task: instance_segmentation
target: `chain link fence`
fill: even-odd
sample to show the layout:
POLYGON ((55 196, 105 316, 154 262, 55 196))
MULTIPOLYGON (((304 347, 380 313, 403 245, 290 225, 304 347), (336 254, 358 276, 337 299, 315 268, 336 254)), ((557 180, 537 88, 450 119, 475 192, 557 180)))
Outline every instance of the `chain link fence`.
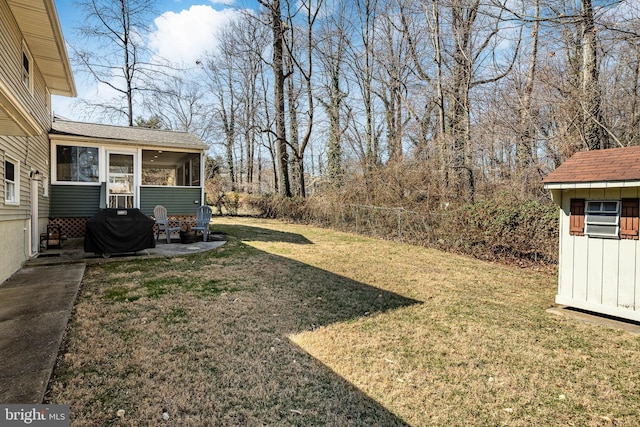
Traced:
POLYGON ((337 201, 318 198, 311 198, 296 202, 279 199, 278 203, 267 203, 260 206, 264 216, 315 224, 321 226, 373 237, 467 254, 482 259, 492 260, 509 259, 516 261, 556 264, 558 255, 558 208, 534 203, 518 203, 490 202, 461 206, 454 209, 447 206, 439 206, 422 212, 399 207, 388 207, 360 204, 344 204, 337 201))

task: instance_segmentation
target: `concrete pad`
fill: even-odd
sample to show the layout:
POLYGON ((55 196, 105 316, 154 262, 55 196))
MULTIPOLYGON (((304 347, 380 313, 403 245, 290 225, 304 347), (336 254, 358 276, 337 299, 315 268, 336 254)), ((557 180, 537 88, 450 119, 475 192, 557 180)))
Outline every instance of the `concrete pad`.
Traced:
POLYGON ((77 283, 81 282, 84 266, 78 269, 78 263, 75 268, 63 268, 52 266, 35 267, 23 268, 3 284, 0 293, 0 322, 23 316, 31 316, 51 312, 57 312, 63 310, 72 310, 77 292, 77 283))
POLYGON ((205 242, 199 241, 188 244, 184 244, 177 242, 168 243, 164 240, 157 241, 155 248, 151 248, 140 251, 136 253, 114 254, 110 258, 105 258, 100 254, 88 253, 84 252, 83 243, 83 239, 72 239, 65 245, 63 249, 54 249, 45 251, 36 258, 29 261, 24 265, 28 267, 39 266, 81 263, 92 264, 97 263, 125 261, 135 259, 151 259, 155 258, 179 256, 209 251, 218 248, 226 243, 226 237, 221 235, 211 235, 211 240, 205 242))
POLYGON ((55 362, 60 345, 62 336, 67 324, 69 312, 62 311, 50 313, 0 322, 0 353, 2 357, 0 364, 0 382, 5 377, 41 369, 48 366, 49 362, 55 362))
POLYGON ((578 320, 594 324, 601 326, 625 331, 635 335, 640 335, 640 322, 614 317, 592 312, 577 309, 565 306, 557 306, 547 309, 546 311, 553 314, 565 316, 578 320))
POLYGON ((0 402, 4 404, 41 404, 52 373, 51 369, 43 369, 43 370, 27 372, 19 375, 6 377, 2 378, 3 385, 0 389, 0 402))
POLYGON ((0 403, 41 403, 50 377, 55 365, 59 349, 78 294, 85 268, 84 264, 58 265, 23 268, 0 286, 0 403))

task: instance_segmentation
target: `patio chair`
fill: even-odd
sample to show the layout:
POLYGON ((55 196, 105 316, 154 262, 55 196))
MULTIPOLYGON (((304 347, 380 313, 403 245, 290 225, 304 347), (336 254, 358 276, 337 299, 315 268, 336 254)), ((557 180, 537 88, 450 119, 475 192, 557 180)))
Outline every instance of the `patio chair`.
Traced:
POLYGON ((168 219, 167 210, 163 205, 157 205, 154 209, 154 215, 157 226, 157 231, 156 240, 158 240, 161 232, 165 233, 167 239, 167 243, 171 243, 171 233, 180 231, 180 226, 179 221, 177 226, 171 226, 171 225, 168 219))
POLYGON ((205 243, 208 239, 209 229, 209 224, 211 219, 212 213, 212 209, 208 206, 200 206, 197 211, 196 218, 196 225, 191 227, 193 231, 202 231, 203 235, 203 240, 205 243))

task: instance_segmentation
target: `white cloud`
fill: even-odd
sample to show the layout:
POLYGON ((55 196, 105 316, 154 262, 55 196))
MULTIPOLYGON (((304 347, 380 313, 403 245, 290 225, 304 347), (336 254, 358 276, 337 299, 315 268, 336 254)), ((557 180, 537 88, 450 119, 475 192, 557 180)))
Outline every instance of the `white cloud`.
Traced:
POLYGON ((211 3, 215 5, 217 5, 232 6, 235 2, 235 0, 210 0, 211 3))
POLYGON ((216 33, 239 15, 238 10, 228 9, 218 11, 207 5, 194 5, 187 10, 183 10, 179 13, 171 12, 164 13, 154 20, 157 30, 151 33, 149 37, 149 48, 161 57, 175 63, 181 63, 192 64, 206 52, 216 47, 216 33))

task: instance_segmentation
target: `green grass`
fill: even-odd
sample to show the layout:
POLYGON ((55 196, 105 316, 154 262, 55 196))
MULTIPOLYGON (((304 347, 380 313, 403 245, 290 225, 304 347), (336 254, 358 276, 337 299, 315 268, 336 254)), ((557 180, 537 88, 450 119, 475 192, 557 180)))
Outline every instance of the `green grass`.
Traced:
POLYGON ((627 333, 550 314, 544 310, 554 304, 556 273, 499 265, 431 250, 309 227, 252 219, 215 218, 215 229, 230 236, 228 243, 215 251, 181 257, 88 266, 64 353, 47 396, 49 402, 70 405, 74 425, 162 425, 161 409, 168 409, 170 425, 361 425, 529 426, 534 425, 640 426, 640 338, 627 333))

